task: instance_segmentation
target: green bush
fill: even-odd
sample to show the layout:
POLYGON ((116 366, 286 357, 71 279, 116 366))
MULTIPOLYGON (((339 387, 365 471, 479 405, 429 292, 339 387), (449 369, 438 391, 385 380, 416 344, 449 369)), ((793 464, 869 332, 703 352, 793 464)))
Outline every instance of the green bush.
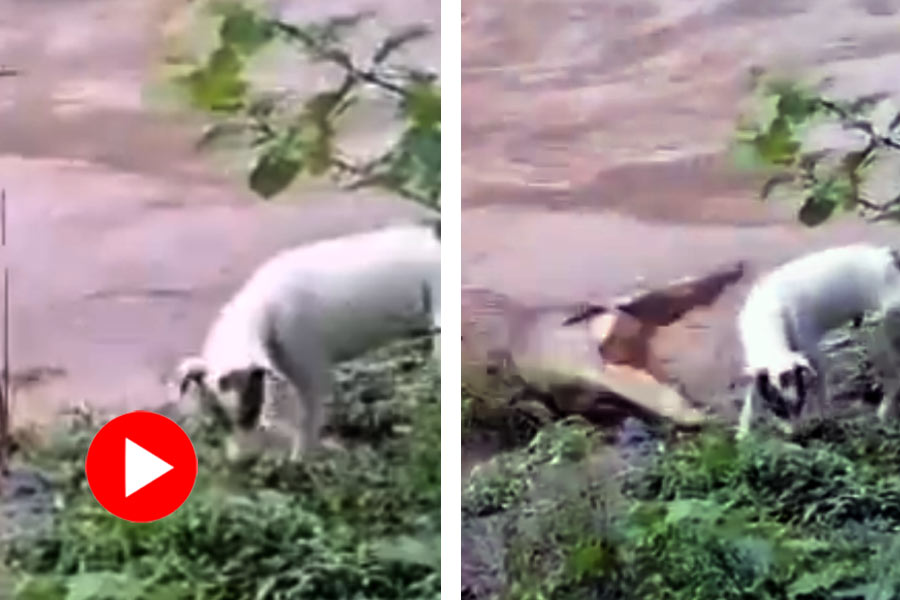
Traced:
MULTIPOLYGON (((897 469, 900 446, 900 425, 877 423, 868 417, 811 421, 788 439, 760 436, 738 443, 724 431, 709 431, 682 442, 671 442, 642 462, 619 469, 615 475, 589 468, 600 446, 586 459, 569 458, 567 470, 559 471, 547 482, 547 471, 534 466, 528 449, 503 455, 475 474, 464 496, 464 529, 496 536, 504 552, 481 560, 500 560, 504 568, 493 579, 469 585, 474 597, 519 598, 752 599, 829 599, 833 598, 888 599, 900 597, 900 571, 894 559, 900 545, 900 480, 897 469), (493 514, 476 509, 492 505, 493 514), (473 490, 502 490, 492 495, 473 490)), ((572 436, 557 425, 546 434, 572 436)))
POLYGON ((439 374, 425 346, 397 345, 342 367, 338 376, 343 394, 335 407, 331 427, 341 433, 356 432, 345 451, 326 451, 294 464, 265 457, 245 459, 243 464, 228 464, 221 454, 221 432, 211 431, 209 423, 196 424, 191 433, 200 461, 200 475, 192 495, 175 514, 151 524, 134 524, 120 520, 103 510, 92 497, 84 481, 83 456, 97 425, 89 420, 74 423, 66 435, 56 436, 52 444, 34 449, 28 456, 53 474, 61 507, 49 532, 11 545, 5 552, 4 561, 17 582, 19 599, 91 599, 370 598, 436 598, 439 594, 440 536, 440 429, 439 374), (362 408, 353 404, 365 397, 362 408))

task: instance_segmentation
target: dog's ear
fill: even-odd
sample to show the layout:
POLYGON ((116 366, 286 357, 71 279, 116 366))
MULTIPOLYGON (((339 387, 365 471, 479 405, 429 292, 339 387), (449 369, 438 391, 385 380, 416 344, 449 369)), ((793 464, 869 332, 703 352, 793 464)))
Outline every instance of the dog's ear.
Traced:
POLYGON ((754 384, 757 388, 762 396, 767 399, 772 396, 772 385, 768 369, 761 369, 756 371, 754 376, 755 378, 754 384))
POLYGON ((191 383, 199 385, 205 385, 205 380, 208 370, 205 361, 199 357, 190 357, 183 360, 177 369, 180 395, 184 395, 191 383))
POLYGON ((894 247, 889 247, 889 253, 891 257, 893 263, 896 268, 900 269, 900 250, 894 247))
POLYGON ((257 424, 261 415, 263 404, 265 400, 265 378, 273 374, 269 369, 255 365, 247 370, 243 388, 240 393, 240 402, 238 407, 237 424, 244 429, 249 429, 257 424))
POLYGON ((791 409, 786 403, 782 395, 776 388, 772 381, 772 377, 767 369, 761 369, 756 375, 754 384, 765 404, 775 415, 783 419, 789 419, 791 415, 791 409))
POLYGON ((813 368, 811 366, 803 365, 797 365, 794 369, 794 374, 798 391, 802 396, 805 395, 805 391, 811 387, 812 381, 817 375, 813 368))

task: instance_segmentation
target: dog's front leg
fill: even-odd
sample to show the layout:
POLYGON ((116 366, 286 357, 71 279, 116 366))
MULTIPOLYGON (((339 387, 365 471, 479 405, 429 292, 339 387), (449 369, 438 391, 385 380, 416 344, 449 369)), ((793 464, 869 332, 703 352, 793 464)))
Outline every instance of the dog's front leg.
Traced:
POLYGON ((804 375, 811 372, 813 380, 815 381, 814 390, 815 415, 821 419, 826 415, 829 402, 826 372, 824 366, 824 358, 817 349, 807 353, 809 356, 809 367, 801 366, 796 367, 796 377, 799 395, 808 397, 811 390, 807 384, 804 375))
POLYGON ((754 416, 757 406, 758 382, 755 378, 748 386, 744 399, 742 410, 740 415, 739 424, 736 437, 740 440, 746 438, 749 434, 754 416))
POLYGON ((900 392, 900 384, 894 383, 886 390, 878 408, 877 415, 880 421, 885 421, 892 420, 897 418, 898 411, 897 407, 898 401, 897 397, 900 392))

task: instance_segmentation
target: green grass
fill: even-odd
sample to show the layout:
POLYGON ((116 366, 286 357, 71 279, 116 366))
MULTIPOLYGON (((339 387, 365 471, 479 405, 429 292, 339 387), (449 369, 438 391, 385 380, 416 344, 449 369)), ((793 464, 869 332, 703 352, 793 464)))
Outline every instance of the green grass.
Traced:
POLYGON ((401 344, 345 366, 338 375, 341 399, 334 408, 330 426, 348 444, 348 451, 326 451, 295 464, 264 457, 229 465, 222 456, 222 433, 201 421, 188 429, 198 453, 200 472, 193 494, 175 514, 151 524, 133 524, 109 515, 92 497, 84 479, 83 458, 97 424, 86 418, 54 437, 53 443, 30 450, 28 459, 53 474, 60 507, 49 532, 7 547, 2 558, 17 587, 17 599, 167 599, 268 599, 435 598, 439 596, 440 534, 440 428, 439 373, 424 347, 401 344))
POLYGON ((727 432, 712 430, 680 442, 650 444, 660 449, 623 470, 597 469, 592 463, 611 464, 597 435, 577 425, 557 424, 542 431, 544 456, 535 451, 535 443, 499 457, 474 474, 463 494, 464 533, 477 574, 467 582, 472 598, 596 598, 697 600, 762 599, 837 599, 890 600, 900 595, 900 424, 882 425, 867 417, 811 422, 787 440, 762 435, 738 444, 727 432), (577 437, 585 441, 577 453, 566 450, 577 437))

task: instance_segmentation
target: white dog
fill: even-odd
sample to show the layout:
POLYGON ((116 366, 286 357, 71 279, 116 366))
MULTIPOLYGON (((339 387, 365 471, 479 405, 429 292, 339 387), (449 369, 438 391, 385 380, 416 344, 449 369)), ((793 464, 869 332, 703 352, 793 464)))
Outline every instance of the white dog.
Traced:
MULTIPOLYGON (((201 356, 183 360, 179 375, 182 395, 195 384, 202 404, 228 416, 238 434, 247 434, 259 423, 264 429, 282 426, 272 418, 273 396, 300 395, 288 401, 298 408, 289 416, 288 431, 294 455, 318 446, 324 406, 332 399, 332 364, 356 357, 389 341, 416 334, 440 331, 440 235, 433 227, 412 225, 390 228, 323 241, 282 252, 263 264, 219 313, 206 338, 201 356)), ((439 358, 439 338, 435 338, 435 352, 439 358)))
MULTIPOLYGON (((796 417, 802 410, 809 384, 806 376, 815 376, 819 409, 824 406, 827 392, 818 343, 825 333, 851 320, 859 324, 865 312, 885 310, 900 300, 900 255, 889 247, 856 244, 815 252, 791 261, 762 277, 752 289, 738 318, 738 328, 744 354, 745 374, 753 379, 745 398, 737 435, 742 437, 748 434, 759 397, 768 402, 782 418, 796 417)), ((884 419, 893 408, 894 398, 889 394, 879 407, 879 416, 884 419)), ((782 420, 780 426, 787 431, 791 427, 782 420)))

